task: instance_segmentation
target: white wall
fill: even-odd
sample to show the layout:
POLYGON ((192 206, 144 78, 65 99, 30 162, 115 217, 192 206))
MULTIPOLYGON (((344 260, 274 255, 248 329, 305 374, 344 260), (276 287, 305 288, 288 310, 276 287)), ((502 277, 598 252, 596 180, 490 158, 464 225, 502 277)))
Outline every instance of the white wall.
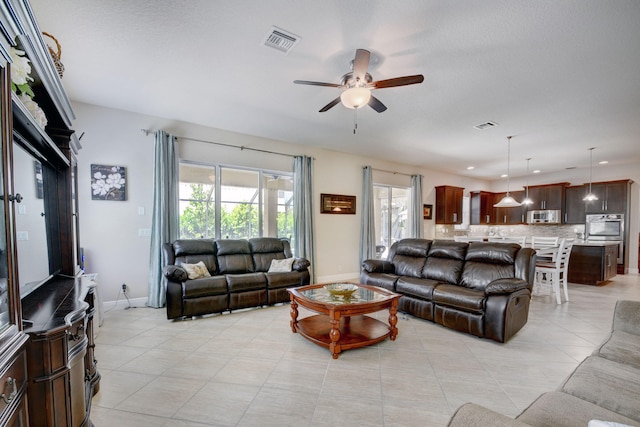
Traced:
MULTIPOLYGON (((358 259, 362 166, 369 165, 378 170, 374 172, 374 182, 383 184, 409 186, 409 175, 418 173, 423 175, 423 203, 435 205, 435 185, 453 185, 465 188, 465 195, 474 190, 492 190, 490 182, 442 173, 426 169, 301 145, 292 144, 154 117, 80 103, 73 103, 77 119, 73 126, 78 134, 84 133, 78 164, 80 227, 81 245, 85 248, 86 272, 99 273, 100 294, 104 301, 116 301, 123 282, 128 285, 130 298, 146 298, 148 285, 149 237, 138 237, 139 229, 151 229, 153 154, 153 135, 145 136, 141 129, 157 130, 162 129, 174 135, 299 155, 313 156, 315 177, 316 274, 319 281, 336 280, 359 277, 358 259), (127 201, 91 201, 90 164, 118 165, 127 167, 127 201), (357 215, 336 215, 320 214, 319 199, 322 192, 357 196, 357 215), (140 207, 145 212, 139 216, 140 207)), ((180 158, 187 160, 287 171, 291 170, 292 158, 224 147, 182 139, 180 143, 180 158)), ((431 238, 435 235, 435 220, 427 220, 425 226, 424 237, 431 238)), ((638 198, 635 194, 636 217, 638 198)))

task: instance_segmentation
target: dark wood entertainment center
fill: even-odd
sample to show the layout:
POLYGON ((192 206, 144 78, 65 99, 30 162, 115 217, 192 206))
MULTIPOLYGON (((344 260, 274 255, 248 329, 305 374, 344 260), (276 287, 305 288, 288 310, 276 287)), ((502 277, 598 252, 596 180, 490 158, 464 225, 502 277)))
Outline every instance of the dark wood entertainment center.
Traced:
POLYGON ((0 426, 93 426, 89 418, 92 398, 99 388, 100 376, 97 370, 94 340, 95 282, 84 279, 79 266, 79 248, 76 169, 80 142, 71 126, 75 116, 62 86, 59 74, 27 0, 6 0, 0 4, 0 123, 2 159, 0 167, 0 222, 5 225, 0 235, 0 426), (30 100, 20 96, 12 90, 11 68, 19 66, 14 49, 18 49, 29 62, 33 99, 48 121, 43 127, 30 100))

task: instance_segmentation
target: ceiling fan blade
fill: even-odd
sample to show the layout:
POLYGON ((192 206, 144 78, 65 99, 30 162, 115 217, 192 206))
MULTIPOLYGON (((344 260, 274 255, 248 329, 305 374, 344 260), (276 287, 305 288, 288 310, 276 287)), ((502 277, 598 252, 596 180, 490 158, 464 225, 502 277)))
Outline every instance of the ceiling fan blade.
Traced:
POLYGON ((353 64, 353 78, 360 78, 361 81, 364 81, 367 71, 370 60, 370 52, 364 49, 357 49, 353 64))
POLYGON ((318 82, 312 81, 298 80, 294 80, 294 83, 297 84, 311 85, 318 86, 335 87, 339 88, 343 85, 332 83, 318 82))
POLYGON ((383 112, 388 109, 387 108, 382 102, 373 96, 371 96, 368 105, 372 108, 377 112, 379 113, 383 112))
POLYGON ((325 112, 332 108, 336 105, 341 102, 341 101, 340 97, 338 97, 332 101, 325 106, 321 109, 320 108, 319 112, 325 112))
POLYGON ((373 89, 377 89, 393 87, 422 83, 424 80, 424 76, 420 74, 418 75, 406 76, 402 77, 394 78, 372 82, 370 85, 373 89))

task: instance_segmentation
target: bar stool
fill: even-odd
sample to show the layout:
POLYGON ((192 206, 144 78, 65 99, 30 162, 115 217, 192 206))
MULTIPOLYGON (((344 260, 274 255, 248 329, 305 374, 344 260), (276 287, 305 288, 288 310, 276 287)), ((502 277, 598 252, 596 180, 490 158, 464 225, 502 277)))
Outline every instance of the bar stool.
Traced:
POLYGON ((558 304, 562 303, 560 292, 560 286, 562 286, 564 292, 565 300, 569 302, 568 289, 568 267, 570 255, 573 245, 575 239, 562 239, 558 247, 558 251, 555 253, 550 261, 543 260, 536 262, 535 273, 535 280, 534 287, 538 287, 543 286, 552 288, 556 295, 556 299, 558 304))

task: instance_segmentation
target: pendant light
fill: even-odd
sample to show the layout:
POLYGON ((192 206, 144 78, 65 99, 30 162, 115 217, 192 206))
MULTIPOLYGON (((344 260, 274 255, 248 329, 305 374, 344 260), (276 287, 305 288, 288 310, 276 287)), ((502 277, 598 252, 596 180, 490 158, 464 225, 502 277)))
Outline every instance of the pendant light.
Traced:
POLYGON ((587 195, 583 198, 583 201, 594 201, 598 200, 598 198, 592 191, 592 168, 593 150, 596 148, 595 147, 589 148, 590 154, 590 160, 589 181, 589 191, 587 195))
POLYGON ((532 158, 527 158, 526 181, 526 190, 525 199, 522 200, 521 204, 524 205, 532 205, 534 201, 530 199, 529 196, 528 192, 529 188, 528 184, 529 170, 529 163, 531 159, 532 158))
POLYGON ((518 202, 510 195, 509 189, 510 177, 510 143, 512 136, 507 136, 508 144, 508 153, 507 176, 507 192, 505 197, 493 206, 495 207, 506 207, 504 208, 513 207, 518 207, 522 204, 518 202))

